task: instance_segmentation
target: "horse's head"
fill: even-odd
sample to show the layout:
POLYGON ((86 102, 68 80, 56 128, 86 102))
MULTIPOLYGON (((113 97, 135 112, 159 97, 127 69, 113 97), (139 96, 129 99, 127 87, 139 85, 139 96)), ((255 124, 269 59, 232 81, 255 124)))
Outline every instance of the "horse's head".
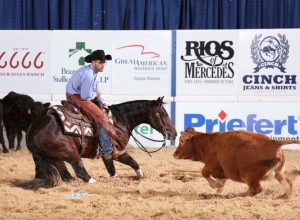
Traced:
POLYGON ((159 132, 166 138, 170 140, 174 140, 176 138, 177 134, 176 128, 174 126, 167 112, 163 106, 164 103, 163 100, 164 97, 159 97, 158 99, 153 101, 153 109, 150 118, 150 125, 159 132))

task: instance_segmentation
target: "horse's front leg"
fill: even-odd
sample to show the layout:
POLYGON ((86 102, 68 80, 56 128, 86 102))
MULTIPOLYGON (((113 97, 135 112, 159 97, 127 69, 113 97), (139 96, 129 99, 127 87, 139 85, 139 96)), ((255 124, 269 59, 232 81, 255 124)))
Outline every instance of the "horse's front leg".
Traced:
POLYGON ((111 177, 116 177, 116 172, 112 156, 110 155, 104 155, 103 154, 102 159, 107 170, 111 177))
POLYGON ((88 173, 83 165, 83 162, 81 158, 77 158, 76 160, 68 160, 68 161, 72 166, 76 174, 76 176, 80 178, 86 182, 91 183, 95 183, 96 181, 95 179, 91 178, 91 177, 88 173))
POLYGON ((136 160, 134 160, 127 152, 123 152, 125 153, 119 155, 116 159, 118 161, 133 168, 135 171, 137 175, 138 179, 142 179, 144 176, 143 172, 140 168, 136 160))

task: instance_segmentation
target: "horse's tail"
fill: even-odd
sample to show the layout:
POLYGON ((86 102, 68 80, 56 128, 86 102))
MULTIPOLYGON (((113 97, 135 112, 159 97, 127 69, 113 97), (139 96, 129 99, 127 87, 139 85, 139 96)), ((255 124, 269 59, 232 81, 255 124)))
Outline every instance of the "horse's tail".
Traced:
POLYGON ((57 185, 59 180, 59 174, 55 167, 51 164, 51 159, 47 158, 48 157, 43 156, 41 152, 40 153, 32 140, 29 140, 28 135, 26 137, 27 147, 30 151, 32 154, 35 165, 35 182, 33 187, 36 188, 44 187, 45 188, 49 188, 53 187, 57 185))

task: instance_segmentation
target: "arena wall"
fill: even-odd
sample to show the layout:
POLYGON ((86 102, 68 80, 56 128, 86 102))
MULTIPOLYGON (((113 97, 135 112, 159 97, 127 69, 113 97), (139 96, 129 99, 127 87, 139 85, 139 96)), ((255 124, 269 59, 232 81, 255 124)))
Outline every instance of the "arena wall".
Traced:
MULTIPOLYGON (((113 60, 107 63, 104 73, 99 74, 98 78, 101 85, 104 97, 108 104, 112 104, 137 99, 156 99, 160 96, 164 96, 167 103, 166 108, 179 132, 189 126, 194 126, 197 130, 207 132, 212 131, 245 130, 263 133, 275 139, 299 139, 300 127, 300 114, 298 110, 300 106, 299 72, 298 63, 300 59, 298 51, 299 46, 300 29, 252 29, 250 30, 190 30, 168 31, 0 31, 2 46, 0 54, 0 76, 1 80, 0 97, 5 96, 10 90, 31 95, 35 100, 57 104, 65 97, 65 87, 66 83, 76 69, 85 64, 83 58, 92 51, 100 48, 112 55, 113 60)), ((161 139, 161 135, 147 125, 141 125, 137 129, 150 138, 161 139)), ((140 139, 147 146, 161 146, 159 144, 140 139)), ((292 145, 287 148, 298 149, 297 145, 292 145)), ((175 141, 167 144, 176 144, 179 139, 175 141)), ((131 139, 130 144, 136 145, 131 139)))

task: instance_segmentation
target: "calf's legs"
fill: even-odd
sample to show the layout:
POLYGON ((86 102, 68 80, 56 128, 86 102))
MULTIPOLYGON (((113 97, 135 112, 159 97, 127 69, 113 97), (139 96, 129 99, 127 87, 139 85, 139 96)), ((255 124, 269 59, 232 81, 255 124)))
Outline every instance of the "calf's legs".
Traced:
POLYGON ((253 196, 261 192, 262 190, 262 186, 261 188, 260 182, 250 182, 252 183, 247 183, 247 184, 249 188, 246 192, 238 194, 240 195, 238 196, 253 196))
POLYGON ((225 178, 214 178, 216 179, 211 178, 211 173, 209 169, 205 166, 204 166, 202 170, 202 176, 207 180, 209 184, 212 188, 216 188, 218 189, 218 193, 221 193, 225 184, 226 180, 225 178))
POLYGON ((285 198, 283 197, 289 198, 291 196, 293 185, 292 181, 288 178, 284 172, 286 171, 282 170, 280 172, 276 172, 275 175, 275 177, 277 180, 283 187, 285 191, 285 194, 284 194, 279 197, 285 198))

